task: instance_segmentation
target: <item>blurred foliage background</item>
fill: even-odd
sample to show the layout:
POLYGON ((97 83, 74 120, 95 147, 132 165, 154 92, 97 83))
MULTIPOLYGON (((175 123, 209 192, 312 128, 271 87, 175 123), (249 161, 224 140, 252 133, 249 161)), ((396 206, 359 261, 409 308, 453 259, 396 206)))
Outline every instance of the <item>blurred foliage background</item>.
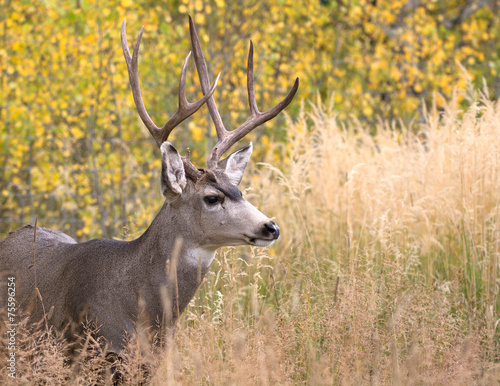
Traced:
MULTIPOLYGON (((500 92, 500 44, 499 1, 339 0, 277 0, 262 2, 242 0, 200 0, 136 1, 127 0, 75 1, 0 0, 0 233, 2 237, 38 216, 39 224, 61 230, 81 240, 93 237, 133 237, 148 225, 162 201, 159 189, 160 158, 156 146, 137 116, 128 84, 127 72, 120 46, 120 24, 126 18, 130 46, 143 24, 145 31, 141 47, 139 70, 145 104, 156 123, 161 126, 177 108, 177 88, 182 62, 190 49, 187 13, 194 17, 212 77, 220 71, 222 75, 215 97, 227 128, 234 128, 248 117, 246 94, 246 59, 249 38, 253 40, 256 51, 255 66, 258 104, 265 111, 285 96, 297 75, 302 80, 298 96, 286 112, 294 118, 300 110, 300 101, 333 98, 339 121, 355 118, 374 128, 379 120, 394 120, 394 130, 401 124, 417 126, 423 119, 422 109, 436 92, 445 97, 436 99, 438 107, 459 87, 471 80, 478 87, 485 79, 491 90, 490 96, 495 99, 500 92)), ((173 141, 180 151, 189 146, 198 165, 204 166, 203 157, 214 142, 215 133, 207 111, 204 106, 197 114, 174 132, 173 141)), ((271 150, 277 163, 286 162, 285 128, 282 116, 254 133, 250 138, 258 141, 256 160, 271 150)), ((188 99, 193 100, 201 95, 194 64, 190 63, 188 99)))

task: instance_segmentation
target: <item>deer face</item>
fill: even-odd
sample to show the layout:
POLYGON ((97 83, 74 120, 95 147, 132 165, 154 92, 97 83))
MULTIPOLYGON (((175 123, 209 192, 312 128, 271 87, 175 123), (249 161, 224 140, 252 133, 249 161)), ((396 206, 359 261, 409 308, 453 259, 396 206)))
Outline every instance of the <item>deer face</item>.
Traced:
POLYGON ((172 207, 177 207, 186 219, 185 223, 189 224, 190 232, 198 236, 196 238, 201 246, 209 248, 217 248, 223 246, 245 244, 259 246, 267 246, 273 243, 279 236, 279 230, 278 226, 247 201, 243 197, 241 192, 237 187, 241 180, 245 168, 249 160, 252 150, 251 144, 239 150, 220 162, 216 168, 203 170, 196 179, 186 175, 182 159, 174 147, 166 141, 161 147, 162 155, 162 192, 172 207))

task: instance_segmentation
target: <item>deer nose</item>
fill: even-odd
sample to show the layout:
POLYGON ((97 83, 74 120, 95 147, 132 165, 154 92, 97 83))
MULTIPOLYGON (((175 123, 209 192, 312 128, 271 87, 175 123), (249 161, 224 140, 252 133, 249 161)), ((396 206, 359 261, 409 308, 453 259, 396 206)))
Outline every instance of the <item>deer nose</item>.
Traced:
POLYGON ((279 227, 272 221, 271 221, 267 223, 266 222, 265 227, 267 232, 271 235, 272 235, 273 239, 278 239, 279 237, 279 232, 280 234, 279 227))

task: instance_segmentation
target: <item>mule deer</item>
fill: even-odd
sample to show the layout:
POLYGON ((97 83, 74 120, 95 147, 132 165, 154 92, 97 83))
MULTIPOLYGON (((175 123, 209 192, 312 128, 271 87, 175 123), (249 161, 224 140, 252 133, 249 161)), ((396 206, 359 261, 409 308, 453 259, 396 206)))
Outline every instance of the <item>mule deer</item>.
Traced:
POLYGON ((190 52, 185 61, 180 76, 178 109, 162 128, 155 125, 146 110, 141 95, 138 71, 139 48, 144 28, 139 33, 131 56, 126 36, 126 20, 122 23, 121 38, 135 104, 140 117, 160 148, 162 165, 161 176, 161 190, 165 198, 165 203, 147 230, 137 239, 129 242, 106 239, 95 239, 81 243, 61 232, 41 227, 37 228, 36 243, 33 243, 35 227, 29 225, 10 233, 8 237, 0 241, 1 299, 5 298, 7 277, 16 276, 16 299, 21 312, 30 313, 30 322, 41 318, 42 305, 49 323, 57 329, 63 329, 67 324, 85 317, 99 326, 99 332, 108 342, 110 351, 121 352, 125 333, 134 331, 140 304, 151 321, 168 319, 173 325, 189 303, 213 260, 217 249, 222 246, 239 245, 268 246, 279 237, 279 227, 243 198, 238 186, 252 151, 251 143, 220 161, 221 156, 233 145, 258 126, 273 118, 291 102, 298 88, 298 77, 288 95, 278 104, 266 112, 259 112, 255 98, 253 67, 253 45, 250 41, 247 74, 247 82, 250 116, 242 125, 230 132, 225 129, 213 97, 218 78, 210 88, 207 67, 193 21, 189 18, 192 48, 204 97, 194 103, 188 103, 185 94, 186 72, 190 52), (188 150, 182 157, 168 139, 172 130, 201 107, 206 102, 219 139, 209 155, 206 168, 197 168, 191 163, 188 150), (171 281, 166 273, 167 264, 175 275, 171 281), (171 299, 171 309, 165 309, 165 298, 171 299), (32 306, 38 296, 38 312, 32 306), (177 262, 171 261, 176 254, 177 262))

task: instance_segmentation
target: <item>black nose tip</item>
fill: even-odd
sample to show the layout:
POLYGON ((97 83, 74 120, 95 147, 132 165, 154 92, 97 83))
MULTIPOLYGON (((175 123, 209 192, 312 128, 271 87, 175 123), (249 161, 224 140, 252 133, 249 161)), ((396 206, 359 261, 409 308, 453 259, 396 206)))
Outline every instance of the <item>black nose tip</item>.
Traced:
POLYGON ((280 233, 279 228, 273 221, 269 221, 271 222, 265 224, 265 227, 268 233, 273 236, 273 239, 278 239, 280 233))

